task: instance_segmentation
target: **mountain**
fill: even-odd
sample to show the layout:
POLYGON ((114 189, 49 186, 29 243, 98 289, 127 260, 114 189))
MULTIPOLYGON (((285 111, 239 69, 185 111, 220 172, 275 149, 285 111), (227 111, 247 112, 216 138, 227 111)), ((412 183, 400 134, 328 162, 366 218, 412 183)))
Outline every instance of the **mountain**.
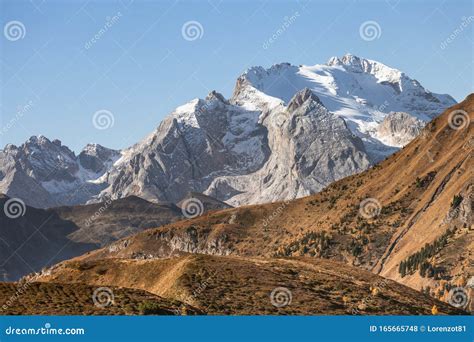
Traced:
POLYGON ((177 258, 144 260, 130 259, 119 259, 88 261, 79 258, 61 263, 39 276, 36 280, 49 284, 57 282, 71 286, 77 286, 81 283, 97 287, 112 284, 136 290, 144 290, 166 299, 184 303, 205 313, 216 315, 259 315, 376 314, 408 315, 413 314, 432 314, 432 308, 436 305, 440 314, 462 314, 462 311, 419 292, 361 269, 332 261, 312 258, 289 258, 281 259, 205 256, 207 255, 188 255, 177 258))
POLYGON ((438 115, 446 108, 456 103, 452 96, 436 94, 427 90, 416 80, 409 78, 405 73, 376 61, 358 57, 347 53, 344 57, 332 57, 326 64, 311 66, 294 66, 288 63, 277 64, 268 69, 257 67, 251 68, 238 78, 237 85, 233 95, 233 102, 248 108, 257 109, 263 107, 276 108, 289 102, 296 90, 308 88, 318 96, 329 111, 345 119, 352 132, 363 139, 367 150, 373 162, 377 162, 393 152, 375 133, 378 126, 389 112, 407 112, 426 123, 438 115))
POLYGON ((190 315, 203 314, 203 312, 184 303, 174 300, 169 300, 141 290, 114 287, 100 288, 95 286, 80 284, 62 284, 30 282, 28 283, 0 283, 0 315, 190 315))
POLYGON ((136 197, 128 197, 119 200, 81 206, 63 207, 45 210, 27 206, 15 199, 11 199, 7 196, 0 195, 0 207, 3 208, 0 217, 0 262, 0 280, 16 280, 29 273, 38 271, 45 267, 101 247, 106 244, 135 233, 175 221, 183 216, 182 210, 173 204, 155 204, 136 197), (7 216, 7 211, 13 215, 7 216))
POLYGON ((288 63, 277 64, 268 69, 257 67, 250 68, 238 79, 236 88, 233 96, 236 101, 248 106, 254 103, 262 102, 267 105, 279 105, 282 101, 287 104, 296 92, 292 89, 308 88, 315 92, 328 109, 334 113, 344 117, 350 122, 349 126, 356 127, 363 132, 370 131, 369 127, 377 122, 378 117, 384 117, 388 111, 401 111, 408 112, 428 122, 439 114, 440 107, 453 105, 456 101, 449 95, 434 94, 427 90, 417 81, 410 78, 402 72, 376 61, 358 57, 347 53, 344 57, 332 57, 326 64, 311 66, 294 66, 288 63))
POLYGON ((228 101, 219 93, 211 92, 205 100, 196 99, 178 108, 163 121, 159 128, 142 142, 127 150, 109 175, 110 186, 97 197, 120 197, 126 194, 144 194, 147 199, 176 201, 191 189, 208 194, 233 206, 293 199, 315 193, 334 181, 363 170, 392 153, 415 136, 421 126, 455 102, 450 96, 433 94, 401 72, 377 62, 346 55, 340 59, 334 57, 325 65, 295 67, 286 63, 275 65, 268 69, 257 67, 251 68, 238 78, 233 95, 228 101), (409 112, 413 119, 400 118, 390 112, 409 112), (382 122, 386 117, 392 118, 393 125, 382 122), (382 123, 389 128, 377 130, 382 123))
POLYGON ((153 260, 195 253, 223 256, 260 257, 266 258, 299 256, 325 258, 360 267, 446 300, 453 287, 466 286, 474 273, 472 252, 474 248, 473 205, 473 137, 474 93, 460 103, 450 108, 429 123, 415 139, 399 151, 368 170, 333 183, 317 194, 296 200, 241 207, 209 212, 190 220, 180 221, 128 237, 84 256, 83 261, 111 260, 116 258, 153 260))
POLYGON ((449 96, 432 93, 400 71, 380 63, 348 54, 340 58, 331 58, 326 64, 311 66, 294 66, 284 62, 268 68, 252 67, 238 77, 232 97, 227 99, 214 90, 204 99, 195 99, 175 110, 162 121, 157 129, 140 142, 122 151, 114 151, 98 145, 89 145, 77 156, 57 140, 50 141, 44 137, 34 137, 19 147, 8 145, 0 154, 0 191, 14 197, 21 197, 27 204, 38 207, 46 207, 104 201, 134 195, 155 202, 180 202, 190 192, 203 193, 233 206, 289 200, 309 195, 319 191, 332 182, 362 171, 396 151, 417 135, 422 125, 456 102, 449 96))
POLYGON ((94 183, 93 180, 103 175, 120 155, 119 151, 111 150, 96 144, 88 144, 78 156, 58 140, 51 141, 43 136, 32 136, 28 141, 18 147, 10 144, 0 151, 0 192, 16 198, 20 198, 29 205, 39 208, 51 207, 61 205, 74 205, 86 202, 92 195, 97 193, 104 188, 103 184, 94 183))

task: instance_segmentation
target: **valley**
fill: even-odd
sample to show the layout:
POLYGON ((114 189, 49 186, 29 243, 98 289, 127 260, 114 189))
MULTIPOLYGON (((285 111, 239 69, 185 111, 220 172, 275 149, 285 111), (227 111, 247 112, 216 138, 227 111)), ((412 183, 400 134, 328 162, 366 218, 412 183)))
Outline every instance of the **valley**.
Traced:
POLYGON ((349 55, 313 67, 278 64, 268 69, 252 67, 239 77, 231 100, 214 91, 204 100, 198 99, 176 109, 144 140, 119 152, 92 143, 77 156, 59 141, 34 136, 21 147, 9 145, 0 153, 0 190, 5 193, 0 199, 5 215, 0 216, 0 274, 5 282, 0 283, 0 309, 22 285, 29 288, 4 309, 2 314, 119 314, 298 315, 336 314, 393 315, 466 314, 474 309, 473 296, 474 284, 473 169, 473 138, 474 94, 457 104, 449 95, 433 94, 403 73, 377 62, 349 55), (118 299, 101 308, 90 301, 97 288, 106 288, 118 299), (20 199, 18 216, 6 211, 10 202, 20 199), (299 89, 290 93, 280 81, 288 77, 299 89), (36 307, 34 301, 47 304, 36 307))

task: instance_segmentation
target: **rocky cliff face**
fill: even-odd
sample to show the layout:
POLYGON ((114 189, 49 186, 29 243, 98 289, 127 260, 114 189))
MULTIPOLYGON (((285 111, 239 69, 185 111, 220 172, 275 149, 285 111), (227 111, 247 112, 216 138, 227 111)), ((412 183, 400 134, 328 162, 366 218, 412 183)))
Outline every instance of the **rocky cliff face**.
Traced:
POLYGON ((77 155, 58 140, 51 141, 43 136, 33 136, 21 146, 7 145, 4 150, 0 150, 0 193, 4 193, 12 197, 19 197, 26 203, 32 206, 40 208, 62 205, 71 205, 85 203, 91 196, 100 192, 105 186, 99 182, 95 183, 89 181, 94 180, 104 173, 121 154, 117 151, 94 144, 87 145, 78 157, 77 155))
POLYGON ((351 133, 343 119, 335 116, 326 109, 317 96, 306 88, 294 95, 288 106, 262 112, 262 124, 268 131, 268 145, 272 153, 261 169, 252 174, 217 178, 205 192, 215 197, 227 193, 233 196, 226 199, 230 204, 239 205, 249 203, 261 203, 292 199, 310 194, 319 191, 326 185, 336 180, 367 168, 370 163, 361 139, 351 133))
POLYGON ((178 108, 161 123, 158 129, 141 142, 124 151, 122 157, 109 172, 110 186, 100 194, 99 198, 108 197, 117 198, 133 194, 150 200, 179 202, 189 191, 204 192, 216 177, 249 174, 260 169, 270 154, 266 141, 265 127, 258 122, 259 112, 246 110, 230 104, 219 94, 213 92, 204 100, 194 100, 187 104, 178 108))
POLYGON ((196 99, 178 108, 164 119, 156 130, 140 142, 120 152, 91 143, 77 156, 59 141, 33 137, 20 147, 9 145, 0 153, 0 192, 23 198, 28 204, 40 207, 101 201, 135 195, 151 201, 179 202, 191 191, 207 194, 233 205, 251 204, 292 199, 316 192, 336 180, 361 171, 388 156, 416 136, 423 123, 433 118, 455 102, 450 96, 431 93, 402 72, 378 62, 349 55, 331 58, 327 64, 311 66, 295 66, 285 63, 275 65, 270 68, 252 67, 239 77, 232 97, 228 100, 214 90, 204 99, 196 99))
POLYGON ((380 139, 383 142, 388 145, 398 147, 403 147, 416 137, 427 123, 407 113, 401 112, 390 112, 377 128, 376 134, 380 139))
POLYGON ((275 108, 262 111, 250 110, 229 103, 219 94, 213 92, 204 100, 196 100, 185 106, 179 108, 161 124, 158 130, 141 143, 124 152, 125 157, 117 162, 110 174, 111 184, 99 197, 118 197, 133 194, 157 201, 163 200, 178 201, 191 189, 214 197, 233 205, 265 202, 298 197, 318 191, 333 181, 367 168, 370 163, 361 139, 352 134, 343 120, 329 112, 314 93, 306 88, 296 94, 287 106, 281 105, 275 108))

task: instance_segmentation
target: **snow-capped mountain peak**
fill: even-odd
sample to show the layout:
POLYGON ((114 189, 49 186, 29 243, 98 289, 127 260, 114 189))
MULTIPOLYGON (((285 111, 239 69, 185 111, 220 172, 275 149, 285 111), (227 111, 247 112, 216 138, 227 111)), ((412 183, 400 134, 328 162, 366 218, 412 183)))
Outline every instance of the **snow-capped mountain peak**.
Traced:
POLYGON ((149 200, 178 202, 191 191, 207 194, 232 205, 249 204, 291 199, 316 192, 335 180, 359 172, 392 153, 415 137, 425 123, 456 102, 450 96, 432 93, 401 71, 376 61, 347 54, 341 57, 333 57, 325 64, 295 66, 288 63, 279 63, 267 68, 259 66, 249 68, 237 80, 232 97, 228 99, 216 91, 210 92, 205 99, 194 99, 177 108, 164 119, 155 130, 141 141, 122 151, 115 151, 96 144, 88 144, 78 156, 56 139, 52 141, 42 136, 32 137, 21 146, 8 145, 0 153, 0 192, 26 199, 33 206, 50 206, 58 204, 74 204, 135 195, 149 200), (35 196, 28 195, 33 187, 35 196))
POLYGON ((379 62, 349 54, 340 57, 333 57, 325 64, 294 66, 288 63, 276 64, 267 69, 260 67, 250 68, 239 77, 231 102, 247 108, 275 108, 289 102, 296 91, 307 88, 317 95, 321 102, 334 114, 343 118, 353 133, 369 142, 368 151, 373 162, 392 152, 384 143, 376 133, 377 127, 390 112, 406 112, 425 122, 430 120, 440 113, 444 109, 456 103, 454 99, 448 95, 435 94, 427 90, 417 81, 408 77, 405 73, 379 62))
POLYGON ((327 63, 328 66, 338 66, 342 67, 346 70, 355 73, 365 73, 370 74, 377 78, 378 82, 388 82, 395 83, 400 81, 404 75, 401 71, 390 67, 382 63, 375 61, 358 57, 349 53, 340 58, 338 57, 331 57, 327 63))

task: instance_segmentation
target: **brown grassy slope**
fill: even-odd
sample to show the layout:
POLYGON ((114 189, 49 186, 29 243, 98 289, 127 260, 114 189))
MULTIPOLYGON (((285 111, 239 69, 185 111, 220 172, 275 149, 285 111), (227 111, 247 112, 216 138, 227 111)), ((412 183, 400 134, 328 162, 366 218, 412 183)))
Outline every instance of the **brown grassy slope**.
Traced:
POLYGON ((66 282, 80 282, 103 286, 110 284, 146 290, 163 297, 174 298, 192 305, 209 314, 259 314, 272 315, 285 314, 290 315, 337 314, 430 314, 435 304, 441 314, 457 314, 461 311, 393 281, 385 279, 367 271, 328 260, 312 258, 300 258, 270 259, 214 256, 193 254, 169 259, 140 260, 126 259, 113 259, 90 261, 68 261, 56 266, 41 277, 41 281, 66 282), (274 303, 289 304, 281 307, 272 306, 271 292, 277 287, 286 287, 291 293, 291 304, 287 292, 280 291, 280 303, 277 299, 274 303))
POLYGON ((136 258, 165 257, 185 252, 225 255, 230 254, 246 256, 313 256, 333 259, 369 269, 405 283, 418 289, 425 285, 440 286, 439 279, 422 278, 416 274, 401 278, 398 274, 398 265, 401 260, 418 251, 427 243, 432 243, 449 228, 457 228, 455 234, 449 238, 447 245, 432 258, 432 262, 445 269, 443 277, 450 283, 465 282, 472 273, 473 232, 472 227, 472 169, 473 125, 468 123, 464 129, 454 130, 447 125, 451 111, 461 109, 467 112, 471 121, 473 117, 474 95, 470 95, 465 101, 451 108, 429 124, 420 136, 403 149, 369 170, 334 183, 318 194, 293 201, 243 207, 207 213, 196 219, 181 221, 143 232, 81 257, 86 260, 106 258, 136 258), (365 218, 360 212, 360 202, 367 198, 375 198, 381 205, 380 214, 373 218, 365 218), (451 203, 456 194, 462 194, 464 199, 459 211, 448 223, 445 219, 447 214, 452 212, 451 203))
POLYGON ((425 174, 435 173, 434 179, 425 184, 415 181, 415 185, 410 188, 417 194, 414 198, 413 213, 393 235, 389 245, 374 269, 382 275, 401 282, 418 289, 429 286, 437 297, 447 300, 448 286, 465 286, 469 278, 474 275, 474 234, 472 209, 474 197, 473 158, 474 139, 473 132, 474 96, 470 95, 465 101, 453 107, 431 123, 419 138, 404 149, 394 167, 398 164, 404 166, 403 177, 419 175, 421 170, 425 170, 425 174), (453 232, 449 237, 447 245, 427 260, 440 274, 433 277, 421 277, 419 271, 402 278, 399 272, 400 262, 417 252, 426 244, 430 244, 449 230, 453 232), (455 130, 448 125, 449 115, 456 110, 463 110, 468 113, 470 120, 463 129, 455 130), (453 207, 454 196, 462 196, 462 201, 457 207, 453 207))
POLYGON ((93 300, 94 292, 99 287, 81 284, 64 284, 31 282, 33 283, 0 283, 0 315, 127 315, 150 314, 168 315, 187 314, 202 314, 202 312, 190 306, 180 302, 159 297, 145 291, 107 286, 113 292, 113 301, 111 296, 106 297, 104 291, 103 304, 109 304, 102 307, 95 305, 93 300), (152 308, 154 312, 146 311, 145 308, 152 308), (107 298, 111 298, 110 302, 107 302, 107 298))

